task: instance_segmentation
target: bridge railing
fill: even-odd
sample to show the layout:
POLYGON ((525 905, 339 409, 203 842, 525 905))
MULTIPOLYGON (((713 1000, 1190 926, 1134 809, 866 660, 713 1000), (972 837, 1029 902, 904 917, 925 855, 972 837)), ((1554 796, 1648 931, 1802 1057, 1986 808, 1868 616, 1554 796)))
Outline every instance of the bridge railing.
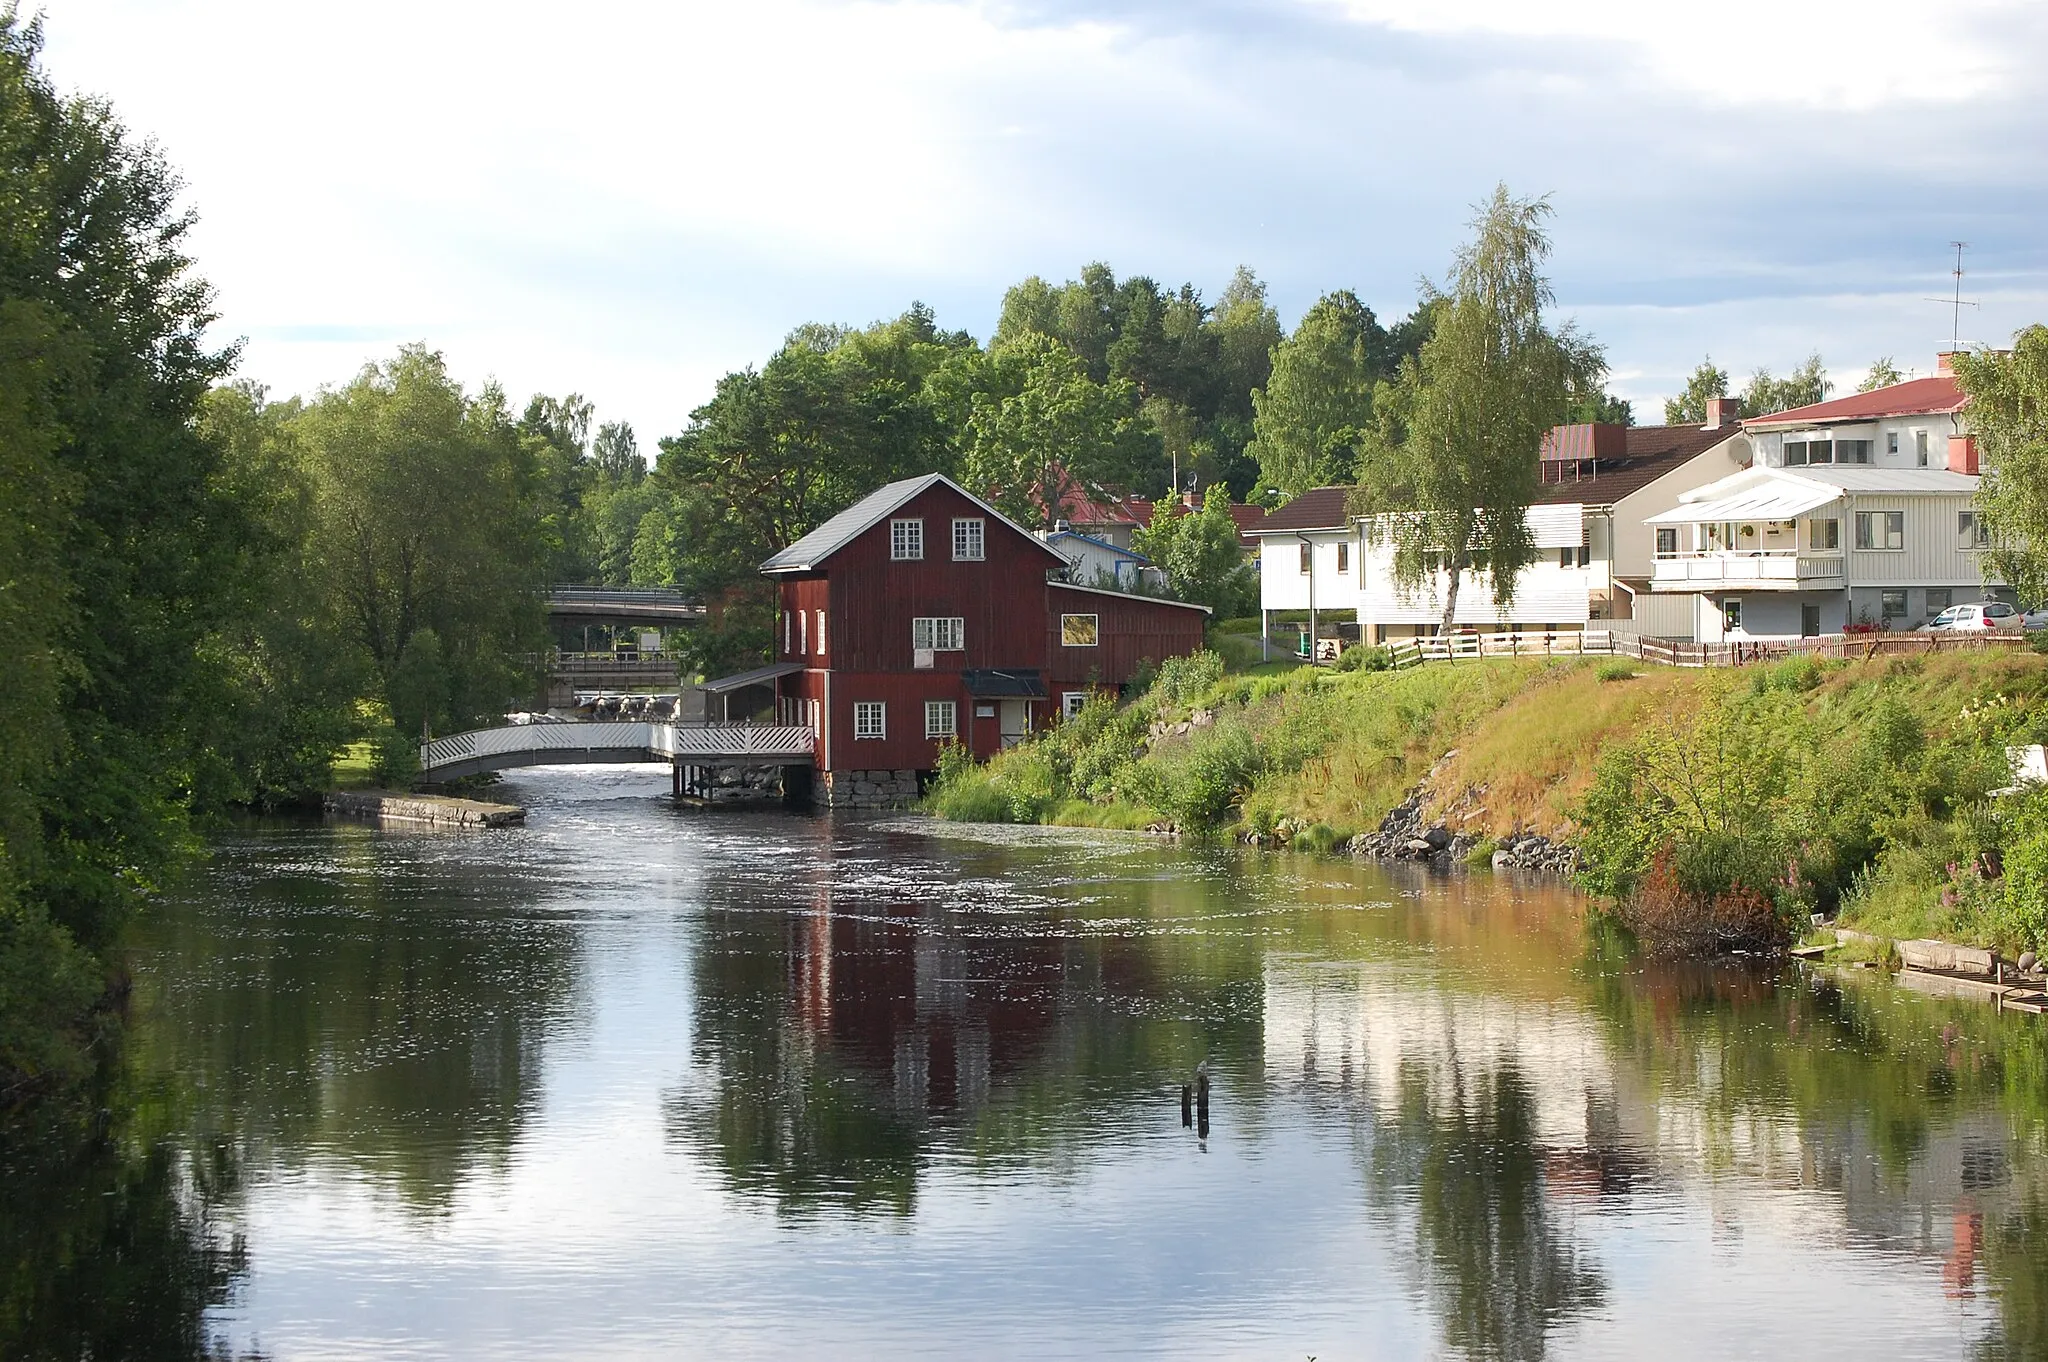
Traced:
POLYGON ((814 734, 810 728, 797 726, 689 725, 658 723, 653 725, 654 750, 669 758, 755 756, 799 756, 812 754, 814 748, 814 734))
POLYGON ((640 751, 651 761, 697 758, 708 760, 748 757, 801 757, 813 754, 814 735, 809 728, 792 726, 684 725, 661 722, 603 721, 518 725, 465 732, 431 740, 420 748, 421 767, 427 774, 456 764, 478 762, 488 766, 490 758, 514 754, 640 751))

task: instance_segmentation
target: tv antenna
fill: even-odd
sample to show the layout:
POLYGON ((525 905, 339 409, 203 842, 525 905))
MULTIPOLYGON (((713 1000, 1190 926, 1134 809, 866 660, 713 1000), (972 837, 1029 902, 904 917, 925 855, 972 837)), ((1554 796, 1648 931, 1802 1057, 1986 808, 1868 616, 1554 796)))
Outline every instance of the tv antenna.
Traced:
POLYGON ((1962 257, 1970 243, 1954 240, 1950 244, 1956 250, 1956 263, 1952 270, 1954 293, 1952 298, 1927 298, 1926 301, 1951 304, 1952 308, 1952 331, 1951 352, 1960 350, 1959 333, 1960 308, 1964 306, 1979 307, 1978 301, 1962 299, 1961 288, 1964 273, 1962 257))

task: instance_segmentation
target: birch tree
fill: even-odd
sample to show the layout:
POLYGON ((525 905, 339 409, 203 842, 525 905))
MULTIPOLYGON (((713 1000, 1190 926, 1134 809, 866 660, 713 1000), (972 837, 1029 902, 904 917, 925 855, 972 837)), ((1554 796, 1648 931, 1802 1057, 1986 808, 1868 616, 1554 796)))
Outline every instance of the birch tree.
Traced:
POLYGON ((1398 441, 1362 451, 1354 507, 1367 516, 1370 536, 1393 547, 1392 574, 1398 589, 1410 595, 1444 586, 1441 630, 1449 632, 1466 576, 1477 573, 1489 582, 1493 601, 1504 611, 1513 604, 1519 573, 1537 558, 1526 512, 1538 489, 1538 453, 1543 434, 1566 418, 1573 392, 1596 390, 1605 368, 1601 350, 1569 324, 1552 329, 1543 318, 1555 296, 1541 268, 1551 246, 1542 224, 1551 212, 1546 199, 1514 199, 1502 184, 1477 214, 1472 241, 1460 250, 1442 289, 1425 283, 1426 300, 1439 303, 1435 334, 1383 389, 1381 430, 1398 430, 1398 441))

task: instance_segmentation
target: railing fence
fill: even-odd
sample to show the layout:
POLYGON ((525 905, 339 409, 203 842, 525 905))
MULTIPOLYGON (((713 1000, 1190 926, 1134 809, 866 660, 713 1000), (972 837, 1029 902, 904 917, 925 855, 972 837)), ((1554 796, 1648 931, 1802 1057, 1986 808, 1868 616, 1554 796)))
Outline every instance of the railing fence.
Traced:
POLYGON ((1883 656, 1915 656, 2013 646, 2022 642, 2020 635, 1937 632, 1838 634, 1796 639, 1704 643, 1630 635, 1607 630, 1473 633, 1399 640, 1386 645, 1396 669, 1428 662, 1504 656, 1621 656, 1664 665, 1697 668, 1739 666, 1800 656, 1834 660, 1867 659, 1883 656))

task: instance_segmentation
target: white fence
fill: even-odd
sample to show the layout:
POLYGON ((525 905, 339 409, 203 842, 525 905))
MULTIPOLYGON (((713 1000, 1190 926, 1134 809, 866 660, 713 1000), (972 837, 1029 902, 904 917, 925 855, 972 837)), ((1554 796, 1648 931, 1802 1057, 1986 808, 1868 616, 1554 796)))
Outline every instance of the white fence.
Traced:
POLYGON ((1399 641, 1386 645, 1396 669, 1426 662, 1486 657, 1600 655, 1629 657, 1661 664, 1692 668, 1742 665, 1797 656, 1813 656, 1831 660, 1866 659, 1882 656, 1918 655, 2020 645, 2025 641, 2018 634, 1977 634, 1938 632, 1838 634, 1807 638, 1748 642, 1701 643, 1627 635, 1602 629, 1548 633, 1464 633, 1399 641))
POLYGON ((471 731, 432 740, 420 748, 421 771, 428 776, 460 766, 465 774, 507 766, 578 763, 579 757, 598 762, 629 760, 635 754, 647 761, 726 761, 751 757, 783 759, 811 757, 815 735, 806 726, 688 725, 660 722, 589 722, 519 725, 471 731))

